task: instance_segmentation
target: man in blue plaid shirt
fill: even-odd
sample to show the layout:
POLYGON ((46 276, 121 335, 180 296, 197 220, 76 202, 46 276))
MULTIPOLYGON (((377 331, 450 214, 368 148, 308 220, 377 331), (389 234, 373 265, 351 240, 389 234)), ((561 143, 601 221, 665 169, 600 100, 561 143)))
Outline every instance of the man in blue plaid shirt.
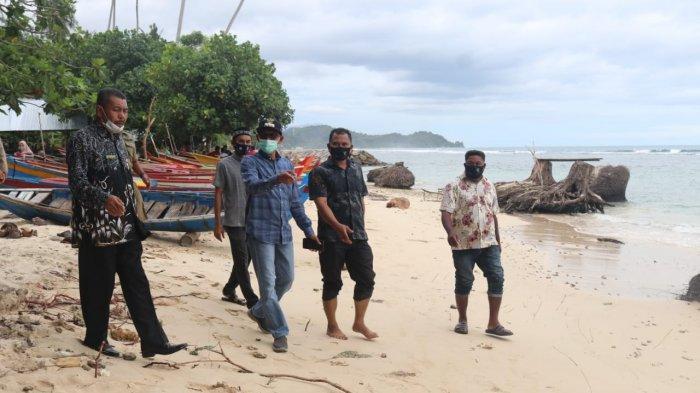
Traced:
POLYGON ((294 276, 294 261, 292 235, 289 219, 293 218, 306 237, 320 243, 314 232, 311 221, 306 214, 300 201, 292 163, 277 152, 278 144, 283 140, 281 123, 275 120, 263 119, 258 128, 258 154, 244 158, 241 165, 241 172, 249 197, 246 221, 246 231, 248 244, 259 285, 260 299, 248 312, 248 316, 256 322, 262 331, 271 333, 274 337, 273 348, 274 352, 286 352, 288 347, 287 340, 289 329, 279 302, 283 296, 291 287, 294 276))

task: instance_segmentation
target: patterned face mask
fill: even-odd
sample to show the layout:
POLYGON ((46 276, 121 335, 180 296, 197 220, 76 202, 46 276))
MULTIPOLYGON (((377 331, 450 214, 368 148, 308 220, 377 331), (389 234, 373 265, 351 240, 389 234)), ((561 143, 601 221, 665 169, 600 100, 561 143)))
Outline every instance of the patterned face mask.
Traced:
POLYGON ((486 166, 479 166, 475 165, 465 164, 465 172, 466 176, 470 179, 475 180, 480 179, 483 174, 485 167, 486 166))

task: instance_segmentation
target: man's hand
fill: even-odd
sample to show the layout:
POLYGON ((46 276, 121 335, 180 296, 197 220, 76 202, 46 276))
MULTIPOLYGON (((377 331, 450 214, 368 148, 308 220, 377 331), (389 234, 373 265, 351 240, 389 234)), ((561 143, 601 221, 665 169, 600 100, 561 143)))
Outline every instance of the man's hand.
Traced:
POLYGON ((1 170, 0 171, 0 184, 5 182, 6 177, 5 173, 1 170))
MULTIPOLYGON (((307 237, 312 240, 321 246, 322 246, 322 243, 316 235, 311 235, 313 236, 307 237)), ((317 250, 313 250, 314 252, 318 252, 317 250)))
POLYGON ((283 184, 292 184, 296 182, 296 178, 293 172, 292 171, 289 171, 282 173, 277 176, 277 182, 283 184))
POLYGON ((104 206, 109 215, 113 217, 121 217, 125 212, 125 207, 123 201, 118 197, 110 194, 107 198, 104 206))
POLYGON ((221 242, 223 242, 223 240, 225 237, 225 232, 222 225, 219 223, 218 222, 215 226, 214 233, 215 238, 221 242))
POLYGON ((342 224, 340 224, 335 228, 334 229, 339 233, 341 242, 351 245, 352 244, 352 240, 350 236, 353 232, 353 230, 346 225, 342 224))
POLYGON ((448 236, 448 242, 450 246, 454 247, 458 247, 458 244, 459 242, 457 234, 453 231, 448 236))
POLYGON ((142 181, 145 183, 147 189, 150 189, 151 185, 150 179, 148 175, 144 172, 141 176, 142 181))

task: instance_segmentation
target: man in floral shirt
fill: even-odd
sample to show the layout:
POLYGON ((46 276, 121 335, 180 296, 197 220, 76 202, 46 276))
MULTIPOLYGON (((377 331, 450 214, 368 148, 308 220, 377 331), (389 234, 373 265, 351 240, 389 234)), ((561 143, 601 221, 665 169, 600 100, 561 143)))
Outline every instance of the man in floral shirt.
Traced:
POLYGON ((499 336, 509 336, 513 333, 501 325, 498 317, 503 291, 504 274, 500 259, 501 251, 497 217, 498 209, 498 202, 495 188, 490 181, 483 176, 485 165, 485 155, 482 151, 470 150, 465 155, 465 171, 456 182, 449 184, 445 187, 441 206, 442 222, 448 236, 448 242, 452 248, 453 260, 456 271, 455 297, 460 319, 454 329, 457 333, 468 334, 468 327, 466 313, 468 302, 468 296, 474 281, 473 267, 476 263, 487 278, 490 315, 486 333, 499 336))

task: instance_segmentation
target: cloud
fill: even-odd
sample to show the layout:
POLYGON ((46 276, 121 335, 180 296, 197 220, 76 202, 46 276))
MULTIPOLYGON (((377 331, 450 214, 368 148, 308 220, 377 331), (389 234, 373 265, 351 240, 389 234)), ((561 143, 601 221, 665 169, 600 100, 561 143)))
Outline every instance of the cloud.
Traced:
MULTIPOLYGON (((483 127, 504 132, 506 136, 485 135, 485 139, 500 143, 517 142, 519 134, 544 135, 551 140, 566 144, 575 133, 600 131, 602 140, 619 141, 628 129, 648 130, 692 128, 700 119, 700 48, 696 43, 700 41, 700 2, 645 0, 632 2, 617 0, 592 0, 584 2, 492 0, 356 1, 299 0, 294 2, 246 1, 232 30, 242 39, 260 43, 263 55, 275 64, 294 105, 298 124, 325 121, 358 129, 414 131, 418 127, 442 132, 455 139, 465 139, 465 130, 483 127)), ((199 30, 210 34, 225 28, 237 2, 188 0, 183 31, 199 30)), ((179 2, 172 0, 141 0, 141 26, 156 22, 171 39, 175 35, 179 2)), ((78 22, 89 29, 105 29, 110 1, 78 1, 78 22)), ((117 2, 117 25, 134 27, 133 2, 117 2)), ((697 133, 689 132, 685 143, 700 143, 697 133)))

